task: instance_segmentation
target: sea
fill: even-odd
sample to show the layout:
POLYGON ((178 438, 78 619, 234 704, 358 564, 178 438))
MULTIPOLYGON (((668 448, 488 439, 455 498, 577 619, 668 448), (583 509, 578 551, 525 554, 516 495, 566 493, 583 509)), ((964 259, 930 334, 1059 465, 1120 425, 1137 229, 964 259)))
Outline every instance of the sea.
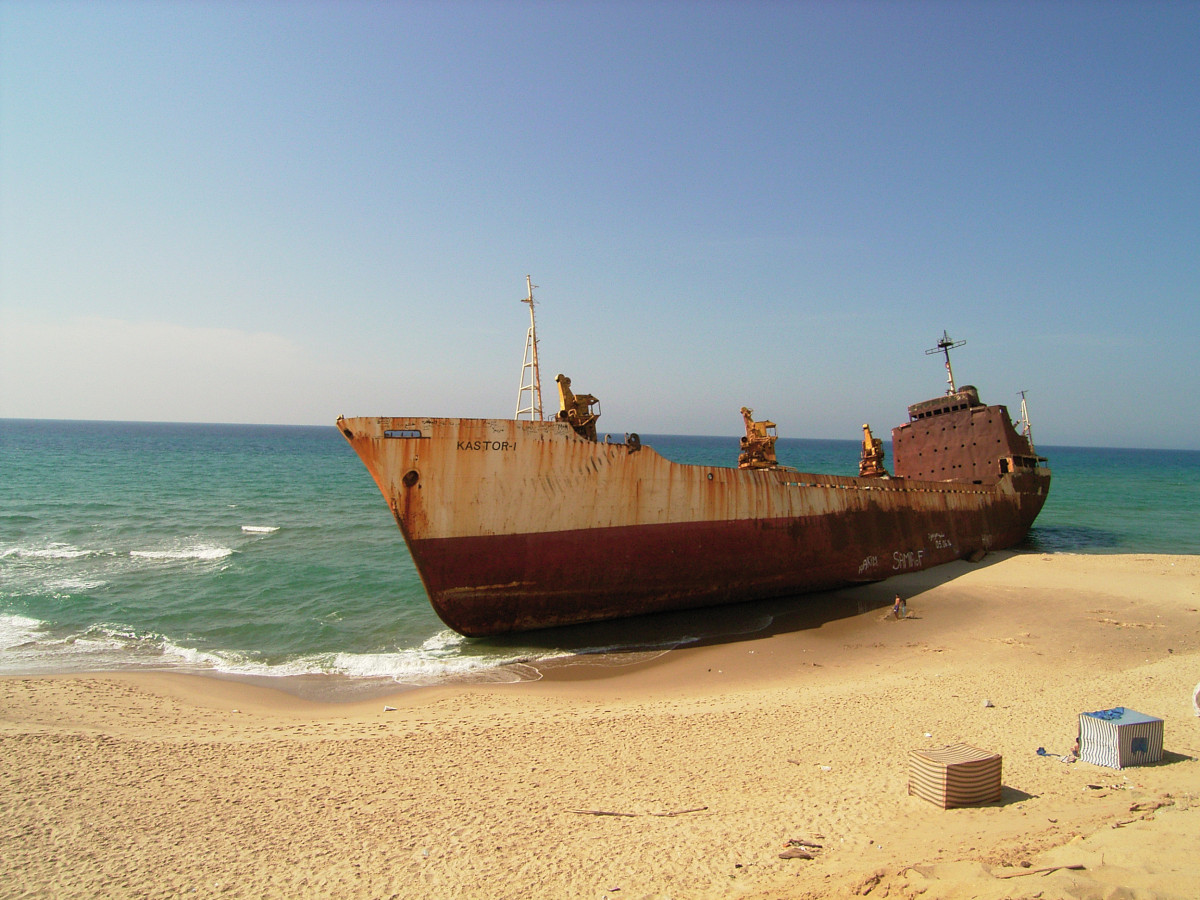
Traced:
MULTIPOLYGON (((722 617, 673 614, 494 638, 466 638, 448 629, 433 613, 398 529, 370 476, 335 427, 136 423, 0 419, 0 676, 133 670, 178 671, 264 682, 302 695, 351 698, 383 688, 478 682, 516 682, 539 678, 547 665, 629 665, 706 637, 705 628, 750 634, 770 626, 775 606, 745 603, 722 617)), ((1047 504, 1019 551, 1038 553, 1200 554, 1200 452, 1039 446, 1054 474, 1047 504)), ((779 461, 807 472, 857 475, 858 441, 779 439, 779 461)), ((642 442, 673 461, 711 465, 736 465, 738 437, 642 435, 642 442)))

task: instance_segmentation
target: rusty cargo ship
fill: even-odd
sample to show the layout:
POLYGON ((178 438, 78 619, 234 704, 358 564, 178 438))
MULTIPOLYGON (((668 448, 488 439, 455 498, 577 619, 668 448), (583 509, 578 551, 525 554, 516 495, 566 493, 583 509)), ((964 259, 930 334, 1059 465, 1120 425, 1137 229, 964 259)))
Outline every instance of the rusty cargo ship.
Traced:
POLYGON ((597 438, 597 398, 572 393, 569 380, 559 375, 560 413, 548 420, 393 417, 339 418, 336 425, 368 468, 393 514, 437 615, 449 626, 464 635, 481 636, 817 591, 875 581, 1012 546, 1022 540, 1047 498, 1051 474, 1028 434, 1017 431, 1004 405, 984 405, 974 387, 955 385, 948 350, 956 345, 945 334, 935 350, 945 352, 949 386, 945 395, 908 407, 908 421, 892 430, 892 472, 888 471, 881 442, 865 425, 859 477, 810 474, 776 463, 774 425, 742 409, 746 431, 736 467, 680 464, 664 458, 631 434, 619 443, 597 438))

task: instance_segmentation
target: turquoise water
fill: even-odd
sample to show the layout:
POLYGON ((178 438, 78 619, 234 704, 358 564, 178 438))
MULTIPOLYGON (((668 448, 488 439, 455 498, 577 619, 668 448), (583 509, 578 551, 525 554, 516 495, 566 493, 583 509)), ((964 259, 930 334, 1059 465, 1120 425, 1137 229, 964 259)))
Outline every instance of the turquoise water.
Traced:
MULTIPOLYGON (((466 639, 450 631, 433 614, 394 522, 370 477, 335 428, 0 420, 0 674, 106 670, 133 667, 174 668, 263 677, 334 675, 350 680, 426 684, 458 680, 518 680, 536 676, 535 663, 546 658, 635 643, 649 653, 696 638, 696 616, 651 617, 651 627, 614 623, 497 639, 466 639)), ((1055 475, 1050 498, 1025 547, 1035 551, 1200 553, 1200 452, 1042 447, 1055 475)), ((779 440, 779 461, 807 471, 857 474, 857 441, 779 440)), ((643 435, 643 442, 677 461, 729 465, 736 462, 738 439, 643 435)), ((753 631, 766 625, 765 611, 751 603, 722 622, 725 629, 753 631)))

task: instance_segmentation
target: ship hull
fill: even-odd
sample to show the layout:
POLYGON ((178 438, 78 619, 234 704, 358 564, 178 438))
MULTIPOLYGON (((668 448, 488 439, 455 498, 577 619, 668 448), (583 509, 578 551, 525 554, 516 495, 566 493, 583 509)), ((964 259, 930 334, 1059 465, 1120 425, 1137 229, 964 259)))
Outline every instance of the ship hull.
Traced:
POLYGON ((504 420, 412 418, 342 418, 337 425, 371 472, 399 526, 435 611, 448 626, 466 635, 487 635, 809 592, 881 579, 1015 544, 1023 538, 1046 498, 1050 475, 1045 469, 1004 474, 985 484, 814 475, 785 469, 754 470, 676 464, 637 444, 598 443, 578 437, 565 423, 504 420))

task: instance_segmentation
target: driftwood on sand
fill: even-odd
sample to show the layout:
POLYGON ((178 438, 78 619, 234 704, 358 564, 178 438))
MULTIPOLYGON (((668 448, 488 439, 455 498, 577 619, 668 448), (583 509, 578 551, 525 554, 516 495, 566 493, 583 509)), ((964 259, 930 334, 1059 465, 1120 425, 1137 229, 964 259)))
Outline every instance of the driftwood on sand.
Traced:
POLYGON ((1061 870, 1082 870, 1086 867, 1080 864, 1070 864, 1068 865, 1053 866, 1038 868, 1022 869, 1013 871, 997 873, 993 873, 994 877, 999 878, 1011 878, 1029 875, 1040 874, 1047 874, 1061 870))
MULTIPOLYGON (((574 809, 568 811, 572 813, 601 816, 636 817, 643 814, 627 812, 602 810, 574 809)), ((691 808, 665 812, 654 812, 648 813, 648 815, 660 817, 673 817, 708 810, 707 806, 691 808)))

